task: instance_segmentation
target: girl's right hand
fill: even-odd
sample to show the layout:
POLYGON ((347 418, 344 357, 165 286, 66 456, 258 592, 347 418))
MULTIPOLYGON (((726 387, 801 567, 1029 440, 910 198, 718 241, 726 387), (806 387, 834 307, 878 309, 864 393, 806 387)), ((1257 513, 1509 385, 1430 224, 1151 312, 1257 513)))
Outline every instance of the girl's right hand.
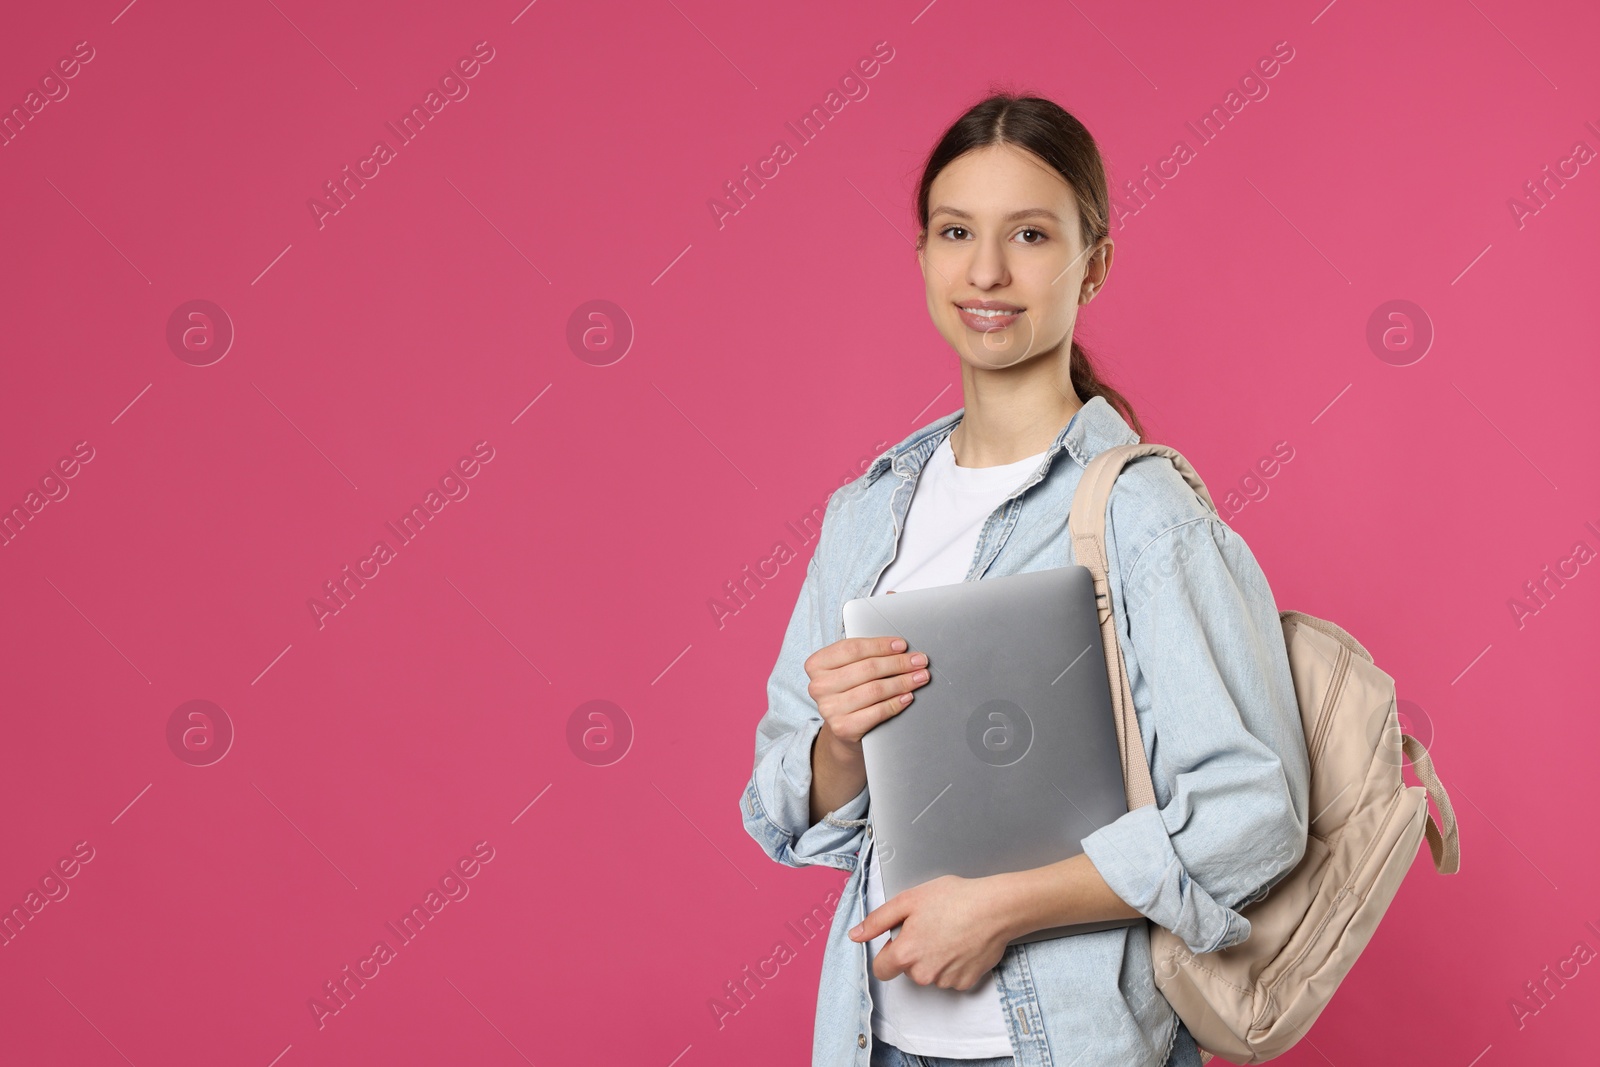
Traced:
POLYGON ((811 680, 807 689, 825 721, 819 736, 831 738, 834 743, 859 750, 862 736, 878 724, 906 709, 912 698, 912 691, 930 680, 925 654, 908 652, 904 639, 888 637, 845 638, 816 651, 803 665, 811 680))

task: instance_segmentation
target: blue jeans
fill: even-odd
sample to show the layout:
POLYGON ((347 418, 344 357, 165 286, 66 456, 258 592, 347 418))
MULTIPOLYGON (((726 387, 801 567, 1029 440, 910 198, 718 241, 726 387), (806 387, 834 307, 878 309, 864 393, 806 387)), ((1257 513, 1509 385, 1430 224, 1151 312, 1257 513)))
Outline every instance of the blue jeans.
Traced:
MULTIPOLYGON (((869 1067, 1014 1067, 1014 1056, 990 1058, 951 1058, 932 1056, 921 1056, 903 1051, 874 1035, 869 1067)), ((1185 1026, 1180 1022, 1171 1056, 1167 1062, 1167 1067, 1187 1067, 1200 1064, 1197 1045, 1185 1026)))
POLYGON ((1010 1055, 992 1058, 951 1058, 935 1056, 923 1056, 903 1051, 874 1035, 870 1058, 870 1067, 1014 1067, 1014 1057, 1010 1055))

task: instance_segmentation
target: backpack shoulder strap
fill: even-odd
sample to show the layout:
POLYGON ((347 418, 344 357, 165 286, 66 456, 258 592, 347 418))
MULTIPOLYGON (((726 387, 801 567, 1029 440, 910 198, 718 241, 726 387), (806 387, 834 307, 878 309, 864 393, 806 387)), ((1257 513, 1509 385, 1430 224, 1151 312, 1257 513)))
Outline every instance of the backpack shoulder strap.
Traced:
POLYGON ((1216 513, 1215 506, 1201 478, 1183 456, 1168 446, 1149 442, 1110 447, 1092 458, 1076 489, 1068 517, 1075 562, 1089 569, 1093 578, 1129 811, 1156 802, 1116 627, 1108 581, 1108 557, 1105 545, 1106 518, 1112 486, 1123 467, 1132 460, 1151 453, 1168 458, 1212 514, 1216 513))

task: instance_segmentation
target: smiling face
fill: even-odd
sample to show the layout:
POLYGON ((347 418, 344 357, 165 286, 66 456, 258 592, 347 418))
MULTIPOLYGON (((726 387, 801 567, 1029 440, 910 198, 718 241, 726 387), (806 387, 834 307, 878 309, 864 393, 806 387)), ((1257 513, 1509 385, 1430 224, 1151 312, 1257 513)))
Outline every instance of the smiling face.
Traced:
POLYGON ((938 330, 967 364, 987 370, 1010 367, 1045 353, 1068 353, 1077 310, 1102 284, 1111 264, 1111 240, 1106 237, 1085 248, 1074 190, 1058 173, 1033 154, 1011 145, 993 145, 967 152, 947 165, 933 181, 928 196, 929 222, 919 257, 930 315, 938 330))

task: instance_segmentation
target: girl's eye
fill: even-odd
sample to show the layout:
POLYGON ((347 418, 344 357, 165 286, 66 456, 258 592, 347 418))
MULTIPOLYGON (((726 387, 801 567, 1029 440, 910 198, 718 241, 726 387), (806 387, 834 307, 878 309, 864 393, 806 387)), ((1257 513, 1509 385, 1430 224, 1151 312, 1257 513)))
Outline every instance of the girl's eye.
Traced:
MULTIPOLYGON (((957 225, 950 225, 939 231, 940 236, 948 236, 957 231, 964 235, 968 232, 964 227, 957 225)), ((1026 234, 1030 233, 1035 234, 1042 239, 1048 239, 1048 235, 1044 231, 1029 227, 1020 232, 1026 234)), ((1030 240, 1023 243, 1030 244, 1042 243, 1042 240, 1030 240)))

